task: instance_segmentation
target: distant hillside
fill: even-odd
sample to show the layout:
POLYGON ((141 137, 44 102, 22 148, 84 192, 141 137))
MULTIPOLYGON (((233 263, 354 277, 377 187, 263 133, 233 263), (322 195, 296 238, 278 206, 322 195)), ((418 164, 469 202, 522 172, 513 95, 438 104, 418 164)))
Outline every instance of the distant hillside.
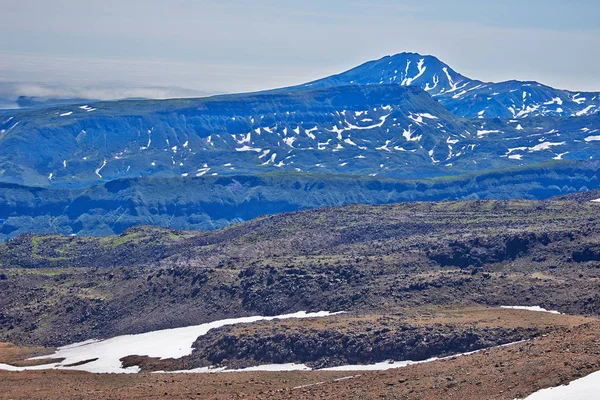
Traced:
POLYGON ((263 215, 311 208, 359 203, 378 204, 407 201, 439 201, 469 199, 544 199, 557 195, 600 188, 599 179, 600 161, 556 161, 543 164, 472 174, 463 176, 416 180, 337 175, 282 173, 254 176, 162 178, 124 179, 82 189, 50 189, 26 187, 12 184, 0 184, 0 241, 27 232, 90 235, 106 235, 117 234, 134 225, 152 225, 181 229, 217 229, 235 222, 248 220, 263 215))
POLYGON ((0 117, 0 181, 32 186, 83 187, 122 178, 151 177, 188 177, 210 175, 264 174, 272 171, 324 173, 419 179, 516 166, 557 159, 579 159, 600 158, 599 136, 600 114, 576 118, 540 117, 521 120, 466 120, 452 114, 420 88, 383 85, 337 87, 287 93, 235 95, 196 99, 110 102, 6 113, 0 117))

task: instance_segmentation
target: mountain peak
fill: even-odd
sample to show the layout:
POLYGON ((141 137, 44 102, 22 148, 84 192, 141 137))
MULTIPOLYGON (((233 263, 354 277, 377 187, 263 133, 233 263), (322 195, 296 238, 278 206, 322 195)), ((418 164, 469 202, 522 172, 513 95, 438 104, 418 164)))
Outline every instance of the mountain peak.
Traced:
POLYGON ((338 85, 356 84, 361 85, 384 84, 398 84, 402 86, 417 86, 434 96, 439 94, 458 90, 462 84, 472 81, 458 73, 434 56, 407 52, 386 56, 380 59, 368 62, 338 75, 301 85, 306 88, 314 88, 338 85))

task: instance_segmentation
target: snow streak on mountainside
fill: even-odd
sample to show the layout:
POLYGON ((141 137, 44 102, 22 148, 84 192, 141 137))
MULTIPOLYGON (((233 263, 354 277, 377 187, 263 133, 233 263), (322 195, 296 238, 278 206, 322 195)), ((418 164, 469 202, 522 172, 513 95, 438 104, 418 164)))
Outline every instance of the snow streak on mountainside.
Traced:
POLYGON ((387 84, 398 84, 402 86, 418 86, 437 99, 451 111, 457 115, 469 118, 524 118, 534 116, 581 116, 590 115, 600 112, 600 93, 589 93, 560 90, 535 82, 510 81, 498 83, 489 83, 470 79, 460 74, 435 57, 411 53, 403 53, 385 57, 379 60, 369 62, 343 73, 298 86, 290 89, 319 88, 353 84, 364 85, 387 84))

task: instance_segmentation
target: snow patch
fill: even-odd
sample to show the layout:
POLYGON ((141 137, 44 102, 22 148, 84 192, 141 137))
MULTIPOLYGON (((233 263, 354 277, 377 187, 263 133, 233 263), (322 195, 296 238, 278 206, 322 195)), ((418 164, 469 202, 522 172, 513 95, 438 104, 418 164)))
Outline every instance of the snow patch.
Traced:
POLYGON ((599 371, 573 381, 566 385, 543 389, 529 396, 524 400, 563 400, 567 399, 574 400, 590 400, 597 399, 600 391, 600 371, 599 371))
POLYGON ((591 105, 580 111, 575 113, 574 115, 577 116, 583 116, 588 114, 592 109, 596 107, 595 105, 591 105))
POLYGON ((560 315, 561 313, 557 311, 550 311, 543 308, 539 306, 501 306, 501 308, 506 309, 523 310, 535 312, 543 312, 547 313, 560 315))
POLYGON ((0 364, 0 369, 25 370, 59 369, 78 370, 96 373, 136 373, 140 370, 136 367, 123 369, 120 359, 129 355, 138 355, 164 359, 171 358, 180 358, 193 353, 192 345, 199 336, 203 336, 212 329, 230 325, 250 323, 260 321, 269 321, 277 319, 296 319, 325 317, 340 314, 323 311, 314 313, 300 312, 270 317, 256 316, 221 320, 194 326, 156 331, 141 334, 120 336, 104 340, 91 340, 59 348, 54 354, 33 358, 35 360, 65 358, 62 362, 40 366, 19 368, 4 364, 0 364), (73 367, 66 367, 66 365, 77 363, 96 358, 96 361, 73 367))
POLYGON ((283 139, 284 143, 288 145, 289 147, 293 148, 293 144, 296 139, 296 137, 287 137, 283 139))
POLYGON ((547 150, 554 146, 559 146, 564 145, 567 143, 565 142, 556 143, 548 142, 544 142, 529 148, 529 152, 533 152, 547 150))
POLYGON ((105 166, 106 166, 108 160, 104 159, 102 166, 95 170, 95 174, 101 179, 103 178, 101 174, 100 173, 105 166))
POLYGON ((477 131, 477 135, 478 137, 482 137, 485 135, 493 133, 503 133, 499 130, 479 130, 477 131))
MULTIPOLYGON (((424 59, 420 59, 418 63, 417 64, 418 74, 412 78, 407 78, 403 81, 403 85, 409 86, 426 72, 426 68, 424 65, 424 59)), ((410 60, 407 66, 407 71, 406 71, 408 74, 408 65, 410 65, 410 60)))
POLYGON ((254 148, 244 145, 246 146, 244 146, 240 148, 236 148, 236 151, 239 152, 250 152, 248 151, 256 152, 260 152, 263 150, 259 148, 254 148))

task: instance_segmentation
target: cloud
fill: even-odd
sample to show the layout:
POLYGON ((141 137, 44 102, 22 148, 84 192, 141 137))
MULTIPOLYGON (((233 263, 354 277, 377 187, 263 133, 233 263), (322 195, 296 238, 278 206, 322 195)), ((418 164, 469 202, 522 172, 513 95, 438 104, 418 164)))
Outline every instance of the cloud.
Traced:
POLYGON ((18 100, 23 97, 34 98, 41 100, 74 100, 107 101, 138 98, 149 99, 160 99, 179 98, 202 97, 213 94, 196 90, 177 87, 129 87, 122 85, 80 86, 67 86, 63 84, 57 85, 37 83, 0 82, 0 109, 18 108, 20 103, 18 100))

